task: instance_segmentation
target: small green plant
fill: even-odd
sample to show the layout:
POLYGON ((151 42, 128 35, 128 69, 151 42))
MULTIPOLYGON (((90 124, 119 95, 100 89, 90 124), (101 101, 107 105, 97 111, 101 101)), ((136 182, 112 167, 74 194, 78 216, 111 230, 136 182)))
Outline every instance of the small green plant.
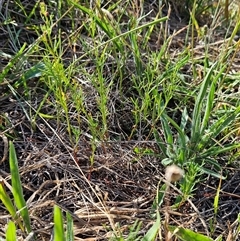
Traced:
POLYGON ((6 208, 12 217, 15 222, 16 222, 23 232, 26 232, 28 235, 31 231, 30 218, 24 197, 19 173, 18 168, 18 162, 14 146, 12 142, 10 142, 9 145, 9 158, 11 174, 12 178, 11 177, 12 183, 12 192, 14 200, 14 204, 12 201, 6 191, 4 185, 4 184, 3 180, 0 184, 0 198, 6 208), (17 210, 15 207, 16 204, 17 210))
POLYGON ((162 164, 167 165, 174 163, 186 169, 186 178, 182 185, 182 190, 186 197, 192 193, 194 185, 198 182, 196 178, 201 172, 223 178, 220 174, 221 166, 216 160, 217 156, 225 152, 236 149, 240 146, 238 143, 225 144, 224 146, 220 145, 216 140, 227 127, 239 116, 240 108, 232 109, 228 110, 222 117, 216 120, 210 115, 214 107, 217 82, 224 68, 224 67, 221 68, 218 75, 213 75, 213 71, 217 65, 215 64, 209 69, 198 93, 191 117, 188 115, 187 108, 183 109, 180 125, 179 125, 170 117, 164 111, 160 119, 162 126, 164 139, 161 138, 156 129, 154 133, 160 149, 163 155, 162 164), (176 130, 177 135, 173 135, 173 128, 176 130), (212 166, 213 170, 207 168, 212 166), (189 122, 190 124, 190 132, 189 129, 189 122))

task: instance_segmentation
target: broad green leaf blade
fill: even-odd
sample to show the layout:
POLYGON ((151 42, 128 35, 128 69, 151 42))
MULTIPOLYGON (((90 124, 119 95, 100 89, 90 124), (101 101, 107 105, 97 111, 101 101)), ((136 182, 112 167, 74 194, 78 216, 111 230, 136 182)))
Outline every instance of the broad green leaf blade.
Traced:
POLYGON ((149 229, 145 236, 143 237, 141 241, 154 241, 158 233, 160 228, 161 228, 161 224, 160 220, 161 221, 159 212, 157 212, 157 219, 153 226, 149 229))
POLYGON ((201 234, 191 231, 191 230, 180 227, 179 228, 174 226, 169 226, 169 230, 173 233, 175 233, 175 235, 183 241, 212 241, 214 240, 210 238, 201 234))
POLYGON ((65 241, 65 238, 63 224, 63 218, 62 213, 59 207, 55 205, 54 208, 54 241, 65 241))
POLYGON ((67 219, 67 224, 66 237, 66 241, 74 241, 73 225, 73 221, 71 216, 67 211, 66 215, 67 219))
POLYGON ((12 142, 10 140, 9 145, 9 158, 12 183, 12 189, 14 200, 15 203, 23 219, 27 232, 29 233, 31 232, 31 228, 29 215, 25 200, 23 194, 19 172, 18 166, 18 162, 14 146, 12 142))
POLYGON ((17 240, 16 233, 16 229, 15 225, 11 220, 8 224, 8 225, 6 233, 6 241, 15 241, 17 240))

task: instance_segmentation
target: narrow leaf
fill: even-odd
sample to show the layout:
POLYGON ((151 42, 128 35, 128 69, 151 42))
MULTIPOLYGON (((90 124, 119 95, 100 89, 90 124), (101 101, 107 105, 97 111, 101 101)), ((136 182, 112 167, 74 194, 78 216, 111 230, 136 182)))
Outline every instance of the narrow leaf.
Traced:
POLYGON ((25 48, 26 48, 26 43, 24 43, 24 44, 20 50, 18 52, 10 61, 5 68, 1 71, 0 76, 0 84, 4 79, 5 77, 14 65, 14 64, 18 62, 20 57, 23 53, 25 48))
POLYGON ((220 178, 219 184, 217 190, 216 196, 214 198, 214 214, 216 215, 218 210, 218 206, 219 202, 220 192, 222 180, 222 178, 220 178))
POLYGON ((15 225, 11 220, 8 224, 8 225, 6 233, 6 241, 15 241, 17 240, 16 233, 16 229, 15 225))
POLYGON ((180 227, 169 226, 169 230, 181 239, 181 240, 186 241, 212 241, 214 240, 210 238, 201 234, 195 232, 190 230, 191 229, 187 229, 180 227))
POLYGON ((5 190, 3 181, 1 181, 0 184, 0 199, 4 205, 5 206, 12 217, 15 218, 17 213, 16 214, 16 210, 9 196, 6 192, 6 190, 5 190))
POLYGON ((166 118, 166 115, 162 115, 161 120, 162 125, 165 139, 167 143, 168 144, 172 145, 173 143, 173 138, 169 123, 168 122, 166 118))
POLYGON ((18 162, 14 146, 12 142, 10 140, 9 147, 9 157, 10 167, 12 179, 12 190, 15 203, 23 219, 27 232, 30 233, 31 231, 30 220, 28 211, 24 197, 22 188, 21 183, 18 166, 18 162))
POLYGON ((215 91, 216 80, 212 82, 209 93, 208 94, 206 105, 204 116, 201 124, 201 128, 200 133, 203 133, 207 126, 209 120, 210 114, 212 110, 214 101, 214 97, 215 91))
POLYGON ((159 212, 157 212, 157 219, 153 226, 151 227, 143 238, 142 241, 154 241, 158 233, 161 226, 161 222, 159 221, 161 221, 159 212))
POLYGON ((64 232, 63 224, 63 220, 62 213, 59 207, 55 205, 54 208, 54 241, 65 241, 64 232))
POLYGON ((211 75, 216 65, 216 64, 217 63, 213 64, 207 73, 207 74, 204 80, 201 85, 201 87, 196 100, 193 112, 192 121, 192 125, 191 134, 192 142, 196 142, 200 137, 200 129, 201 117, 202 107, 203 101, 207 94, 207 89, 209 85, 209 83, 211 79, 211 75))
POLYGON ((66 236, 66 240, 69 241, 74 241, 73 225, 73 221, 71 216, 67 211, 66 215, 67 219, 67 225, 66 236))

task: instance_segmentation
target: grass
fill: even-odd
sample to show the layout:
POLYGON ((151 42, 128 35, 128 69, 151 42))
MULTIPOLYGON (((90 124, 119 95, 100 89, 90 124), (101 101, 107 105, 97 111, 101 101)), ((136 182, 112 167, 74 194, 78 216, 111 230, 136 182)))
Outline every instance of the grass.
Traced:
POLYGON ((80 240, 89 236, 106 240, 216 240, 229 239, 236 240, 239 233, 239 214, 230 219, 232 206, 227 203, 226 195, 235 204, 238 193, 230 184, 236 185, 239 151, 239 123, 240 119, 238 58, 239 46, 238 36, 240 20, 231 4, 228 9, 225 2, 215 6, 204 0, 167 2, 167 4, 132 1, 97 1, 88 3, 71 0, 68 1, 25 3, 18 1, 1 4, 1 28, 8 42, 1 41, 0 106, 0 129, 3 142, 9 141, 9 164, 5 159, 8 145, 4 143, 1 167, 3 176, 0 187, 1 215, 9 217, 1 220, 8 227, 0 226, 1 234, 7 240, 16 240, 16 235, 33 240, 49 240, 53 229, 54 240, 80 240), (182 180, 171 183, 165 176, 165 168, 173 164, 185 171, 182 180), (224 220, 218 218, 224 214, 229 214, 224 220), (196 217, 195 221, 191 220, 193 212, 196 217), (188 5, 189 9, 180 7, 188 5))

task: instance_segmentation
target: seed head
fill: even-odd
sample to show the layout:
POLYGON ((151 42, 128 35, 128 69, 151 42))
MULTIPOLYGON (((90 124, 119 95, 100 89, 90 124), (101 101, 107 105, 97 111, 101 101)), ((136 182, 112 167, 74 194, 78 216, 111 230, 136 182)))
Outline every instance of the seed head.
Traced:
POLYGON ((167 166, 165 173, 166 180, 169 182, 175 182, 179 180, 183 177, 184 173, 184 172, 181 168, 174 164, 173 165, 167 166))

